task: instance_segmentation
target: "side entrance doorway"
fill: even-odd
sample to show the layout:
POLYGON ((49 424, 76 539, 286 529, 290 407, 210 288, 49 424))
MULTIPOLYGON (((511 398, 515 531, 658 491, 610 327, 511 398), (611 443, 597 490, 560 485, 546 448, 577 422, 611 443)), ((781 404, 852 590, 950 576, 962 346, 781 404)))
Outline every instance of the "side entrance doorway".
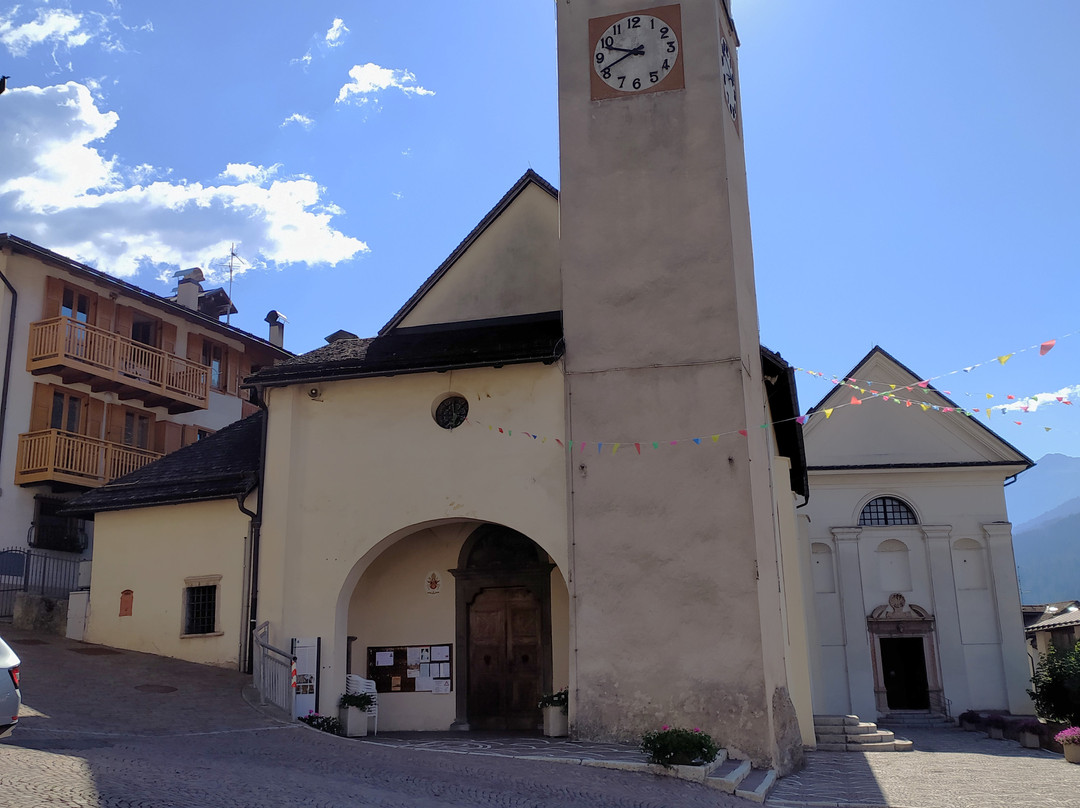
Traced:
POLYGON ((508 528, 491 524, 479 526, 462 545, 457 569, 451 570, 456 580, 456 642, 465 652, 457 656, 457 716, 453 727, 461 729, 536 729, 541 716, 537 705, 540 695, 552 689, 552 672, 550 578, 554 567, 543 550, 529 538, 508 528))
POLYGON ((874 676, 875 701, 879 716, 897 710, 912 710, 944 712, 946 704, 936 656, 935 620, 927 610, 916 604, 909 604, 902 593, 892 593, 887 603, 876 607, 867 619, 874 676))
POLYGON ((880 641, 882 666, 888 706, 889 710, 928 710, 930 705, 926 663, 922 637, 882 637, 880 641))

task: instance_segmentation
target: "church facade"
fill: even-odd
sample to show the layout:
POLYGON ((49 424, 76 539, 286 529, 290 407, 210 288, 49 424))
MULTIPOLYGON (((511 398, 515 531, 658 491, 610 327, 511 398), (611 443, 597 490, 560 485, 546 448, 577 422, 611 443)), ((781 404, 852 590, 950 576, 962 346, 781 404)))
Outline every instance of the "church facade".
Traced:
MULTIPOLYGON (((878 496, 900 496, 928 522, 943 519, 897 481, 853 471, 837 484, 861 492, 831 493, 832 452, 864 434, 831 434, 845 419, 811 418, 805 439, 791 366, 759 344, 734 28, 724 0, 697 0, 635 11, 614 0, 558 5, 561 190, 528 171, 374 338, 336 332, 322 348, 261 370, 246 380, 263 412, 79 500, 98 520, 87 640, 141 650, 161 648, 160 626, 170 632, 166 653, 197 661, 245 665, 255 624, 266 624, 272 645, 313 647, 314 705, 332 714, 350 672, 377 680, 381 729, 424 730, 536 727, 539 695, 568 688, 571 732, 581 739, 630 739, 666 724, 704 728, 733 756, 787 773, 800 765, 803 747, 814 743, 813 712, 875 711, 874 654, 891 645, 870 645, 865 608, 887 607, 879 622, 919 621, 945 600, 913 563, 910 587, 896 575, 871 588, 848 539, 863 507, 878 496), (834 554, 833 587, 865 579, 834 607, 814 561, 819 543, 834 554), (810 450, 819 466, 808 479, 810 450)), ((1003 499, 974 527, 945 537, 978 542, 996 578, 974 607, 993 609, 1003 689, 968 687, 968 696, 1013 706, 1007 588, 1003 499)), ((962 665, 976 665, 992 657, 986 634, 960 637, 962 665)), ((986 479, 1000 487, 1004 468, 1026 464, 978 435, 1005 459, 986 479)), ((941 622, 923 661, 956 637, 941 622)), ((953 662, 937 667, 947 690, 958 680, 953 662)), ((906 527, 887 538, 916 546, 906 527)))

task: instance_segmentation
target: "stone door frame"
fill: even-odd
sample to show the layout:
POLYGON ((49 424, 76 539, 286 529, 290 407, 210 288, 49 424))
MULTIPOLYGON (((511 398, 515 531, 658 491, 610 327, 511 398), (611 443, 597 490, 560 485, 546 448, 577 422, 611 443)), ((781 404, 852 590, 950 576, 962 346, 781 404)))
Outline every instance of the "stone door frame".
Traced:
POLYGON ((880 715, 898 711, 889 708, 880 643, 880 639, 917 637, 922 639, 930 708, 931 712, 946 712, 942 680, 939 667, 934 617, 923 608, 915 604, 908 604, 903 594, 895 593, 889 596, 889 602, 875 608, 867 619, 867 628, 871 638, 870 647, 874 680, 875 705, 880 715))

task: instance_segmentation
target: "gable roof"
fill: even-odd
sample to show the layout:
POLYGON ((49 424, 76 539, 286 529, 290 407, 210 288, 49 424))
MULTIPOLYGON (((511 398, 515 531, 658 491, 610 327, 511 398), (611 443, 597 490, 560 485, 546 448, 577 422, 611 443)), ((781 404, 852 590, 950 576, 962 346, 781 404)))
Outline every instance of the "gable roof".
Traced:
POLYGON ((522 192, 531 185, 536 185, 557 200, 559 191, 530 168, 525 173, 481 220, 464 239, 378 332, 381 337, 395 330, 420 301, 494 222, 498 219, 522 192))
POLYGON ((244 386, 283 386, 296 383, 338 379, 371 377, 539 362, 550 364, 563 356, 563 342, 561 312, 557 312, 399 328, 390 333, 367 339, 340 339, 318 349, 263 369, 247 379, 244 386))
MULTIPOLYGON (((148 305, 193 322, 211 331, 248 342, 252 342, 282 357, 293 356, 292 352, 277 346, 265 339, 225 323, 200 311, 193 310, 177 303, 174 299, 160 296, 16 236, 0 232, 0 248, 10 246, 14 252, 35 257, 43 263, 65 271, 74 276, 105 286, 148 305)), ((204 291, 203 295, 213 295, 224 290, 213 289, 204 291)), ((234 306, 231 313, 237 313, 234 306)))
MULTIPOLYGON (((968 414, 944 393, 928 383, 923 386, 924 379, 876 344, 843 378, 859 379, 866 387, 865 392, 876 392, 938 408, 946 407, 956 410, 927 421, 939 430, 936 438, 927 433, 926 441, 934 444, 942 459, 919 458, 909 462, 869 462, 865 456, 862 461, 850 463, 818 463, 810 456, 809 466, 811 470, 932 468, 990 466, 1022 466, 1021 471, 1035 465, 1034 461, 975 417, 968 414), (895 375, 897 391, 882 388, 876 391, 862 376, 863 369, 869 365, 878 365, 895 375), (967 457, 947 457, 946 446, 939 440, 949 434, 957 445, 963 444, 967 457)), ((852 396, 851 388, 838 383, 807 414, 812 416, 834 407, 847 407, 852 396)), ((821 429, 836 430, 843 421, 811 417, 807 426, 808 437, 821 429)), ((872 436, 884 442, 887 438, 880 430, 872 436)), ((859 441, 861 447, 869 453, 868 440, 859 441)), ((918 448, 906 445, 909 455, 918 448)), ((862 399, 865 395, 861 394, 853 397, 862 399)), ((867 401, 873 408, 879 405, 867 401)), ((884 378, 873 382, 886 382, 884 378)))
POLYGON ((90 491, 70 501, 62 510, 66 513, 89 513, 242 497, 249 493, 257 484, 259 474, 262 428, 265 412, 260 411, 236 422, 197 442, 167 455, 102 487, 90 491))

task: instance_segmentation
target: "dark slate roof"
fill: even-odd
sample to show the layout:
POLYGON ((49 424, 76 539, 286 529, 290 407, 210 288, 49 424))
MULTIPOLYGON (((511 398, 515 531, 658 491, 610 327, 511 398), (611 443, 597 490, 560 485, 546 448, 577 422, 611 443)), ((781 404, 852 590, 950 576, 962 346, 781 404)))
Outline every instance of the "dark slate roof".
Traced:
POLYGON ((266 368, 248 378, 247 385, 280 386, 326 380, 452 370, 473 367, 498 367, 503 365, 538 362, 549 364, 562 357, 563 347, 561 312, 555 312, 401 328, 377 337, 362 339, 339 339, 325 346, 266 368))
POLYGON ((260 466, 261 433, 264 413, 260 411, 195 443, 174 452, 102 487, 88 492, 69 502, 63 510, 67 513, 88 513, 232 498, 249 493, 257 482, 260 466))
POLYGON ((394 329, 479 237, 510 205, 530 184, 535 184, 558 200, 558 191, 531 168, 525 173, 484 217, 443 262, 424 282, 383 327, 378 333, 383 336, 394 329))
POLYGON ((761 346, 762 373, 765 378, 765 388, 774 428, 778 450, 781 455, 789 458, 791 462, 790 477, 791 490, 805 498, 809 497, 808 476, 802 426, 796 419, 800 414, 793 368, 779 355, 761 346))

